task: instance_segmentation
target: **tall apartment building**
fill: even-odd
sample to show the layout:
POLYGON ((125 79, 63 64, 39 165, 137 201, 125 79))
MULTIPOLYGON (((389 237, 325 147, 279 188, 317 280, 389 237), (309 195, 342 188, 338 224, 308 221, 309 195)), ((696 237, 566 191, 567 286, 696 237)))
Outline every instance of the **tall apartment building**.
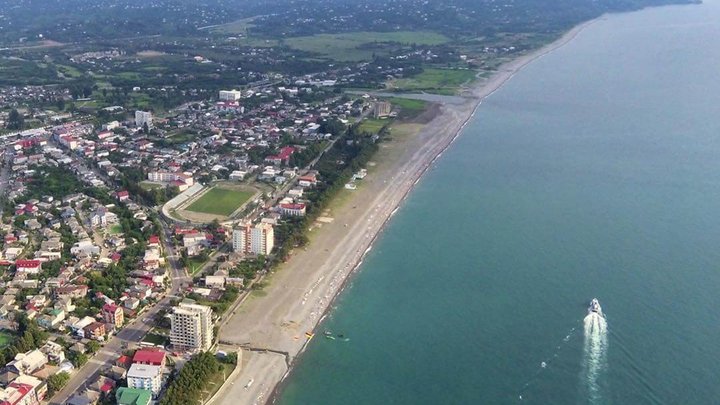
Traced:
POLYGON ((388 116, 391 112, 391 103, 383 101, 379 101, 373 104, 373 116, 376 118, 388 116))
POLYGON ((219 92, 219 99, 222 101, 236 101, 240 99, 242 95, 241 91, 235 90, 222 90, 220 91, 219 92))
POLYGON ((136 111, 135 114, 135 123, 137 127, 143 127, 146 123, 149 128, 152 128, 153 124, 153 117, 151 112, 141 111, 136 111))
POLYGON ((212 344, 213 338, 212 312, 210 307, 192 303, 182 302, 176 307, 174 307, 171 317, 171 327, 170 340, 173 346, 184 349, 193 350, 208 350, 212 344))
POLYGON ((233 247, 236 252, 245 254, 268 255, 272 250, 274 246, 274 233, 273 226, 268 223, 260 223, 254 226, 247 223, 238 228, 233 231, 233 247))

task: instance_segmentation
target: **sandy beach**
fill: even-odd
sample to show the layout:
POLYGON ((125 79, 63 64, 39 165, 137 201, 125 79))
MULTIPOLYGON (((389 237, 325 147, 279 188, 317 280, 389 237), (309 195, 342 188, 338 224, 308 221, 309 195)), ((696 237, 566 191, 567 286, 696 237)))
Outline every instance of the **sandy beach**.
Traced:
POLYGON ((221 328, 219 338, 221 348, 225 350, 243 348, 242 368, 235 379, 227 382, 213 403, 230 405, 241 404, 263 404, 271 401, 280 382, 290 373, 292 366, 307 344, 306 332, 313 331, 326 313, 352 273, 361 264, 363 256, 370 250, 375 239, 414 186, 446 148, 456 139, 483 99, 493 93, 525 66, 534 60, 568 43, 594 20, 577 26, 549 45, 504 64, 491 78, 477 82, 464 93, 465 103, 442 103, 437 114, 426 124, 403 124, 393 127, 392 140, 383 144, 368 175, 356 191, 343 190, 344 194, 332 206, 327 215, 334 220, 311 232, 311 242, 307 249, 296 251, 291 259, 267 279, 269 283, 263 291, 253 293, 221 328))

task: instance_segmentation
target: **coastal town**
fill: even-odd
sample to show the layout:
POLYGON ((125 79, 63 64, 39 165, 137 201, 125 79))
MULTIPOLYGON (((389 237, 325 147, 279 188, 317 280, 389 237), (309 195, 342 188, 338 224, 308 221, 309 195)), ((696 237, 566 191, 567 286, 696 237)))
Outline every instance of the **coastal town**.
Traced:
MULTIPOLYGON (((213 99, 184 104, 158 117, 150 111, 124 111, 121 107, 111 108, 114 120, 100 123, 90 115, 23 111, 24 119, 46 119, 54 124, 6 134, 2 139, 2 247, 3 291, 0 313, 6 347, 0 403, 147 404, 162 400, 177 401, 185 395, 180 380, 195 362, 211 370, 199 399, 208 402, 241 362, 242 350, 225 351, 218 348, 218 325, 254 290, 261 287, 263 275, 308 242, 304 233, 309 217, 319 226, 330 220, 320 212, 328 197, 339 189, 354 190, 368 173, 364 166, 385 130, 361 131, 362 120, 392 120, 399 110, 389 103, 366 95, 350 97, 329 92, 314 102, 302 102, 299 93, 321 93, 328 83, 318 82, 289 87, 270 86, 255 90, 221 90, 213 99)), ((11 90, 9 95, 41 93, 40 89, 11 90)))
POLYGON ((0 12, 0 405, 108 405, 263 404, 273 401, 299 357, 310 344, 351 345, 347 332, 326 330, 320 326, 335 302, 407 195, 458 136, 482 102, 529 63, 562 46, 603 13, 641 7, 644 0, 597 5, 587 14, 572 8, 559 15, 545 5, 507 2, 442 2, 403 0, 380 4, 363 0, 341 5, 334 0, 313 0, 308 2, 247 0, 240 8, 231 1, 182 2, 92 1, 68 0, 62 4, 18 4, 0 12))

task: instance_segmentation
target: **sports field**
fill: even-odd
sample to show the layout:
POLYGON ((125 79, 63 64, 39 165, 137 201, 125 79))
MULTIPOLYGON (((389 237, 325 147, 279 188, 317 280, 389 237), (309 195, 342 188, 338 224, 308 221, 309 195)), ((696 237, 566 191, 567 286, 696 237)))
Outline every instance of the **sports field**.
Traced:
POLYGON ((185 209, 189 211, 218 215, 228 216, 241 206, 253 196, 255 192, 249 191, 233 190, 224 188, 214 187, 207 192, 185 209))

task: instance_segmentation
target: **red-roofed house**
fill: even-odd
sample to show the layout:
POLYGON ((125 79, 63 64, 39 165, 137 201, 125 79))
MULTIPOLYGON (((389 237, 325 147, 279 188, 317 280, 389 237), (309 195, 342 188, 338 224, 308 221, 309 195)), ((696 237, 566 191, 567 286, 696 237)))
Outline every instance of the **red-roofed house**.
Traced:
POLYGON ((294 152, 295 150, 292 146, 283 147, 277 155, 269 156, 265 158, 265 161, 272 164, 277 165, 285 164, 286 165, 288 164, 290 157, 294 152))
POLYGON ((104 335, 106 334, 105 325, 99 322, 94 322, 84 328, 83 327, 84 337, 87 338, 96 340, 100 340, 104 339, 104 335))
POLYGON ((304 216, 306 212, 306 205, 302 203, 297 203, 295 204, 280 204, 280 210, 282 215, 287 216, 304 216))
POLYGON ((125 190, 121 190, 123 191, 118 191, 116 194, 117 199, 121 202, 128 201, 129 199, 129 192, 125 190))
POLYGON ((115 324, 116 328, 120 328, 124 321, 124 317, 123 313, 122 308, 114 304, 105 304, 102 309, 102 315, 105 322, 115 324))
POLYGON ((159 237, 158 235, 151 235, 148 239, 148 247, 158 247, 160 242, 159 237))
POLYGON ((32 274, 36 274, 40 273, 41 269, 41 261, 37 260, 18 260, 15 262, 17 271, 32 274))
POLYGON ((156 349, 140 349, 135 352, 132 362, 135 364, 152 365, 163 367, 165 366, 165 353, 160 350, 156 349))

